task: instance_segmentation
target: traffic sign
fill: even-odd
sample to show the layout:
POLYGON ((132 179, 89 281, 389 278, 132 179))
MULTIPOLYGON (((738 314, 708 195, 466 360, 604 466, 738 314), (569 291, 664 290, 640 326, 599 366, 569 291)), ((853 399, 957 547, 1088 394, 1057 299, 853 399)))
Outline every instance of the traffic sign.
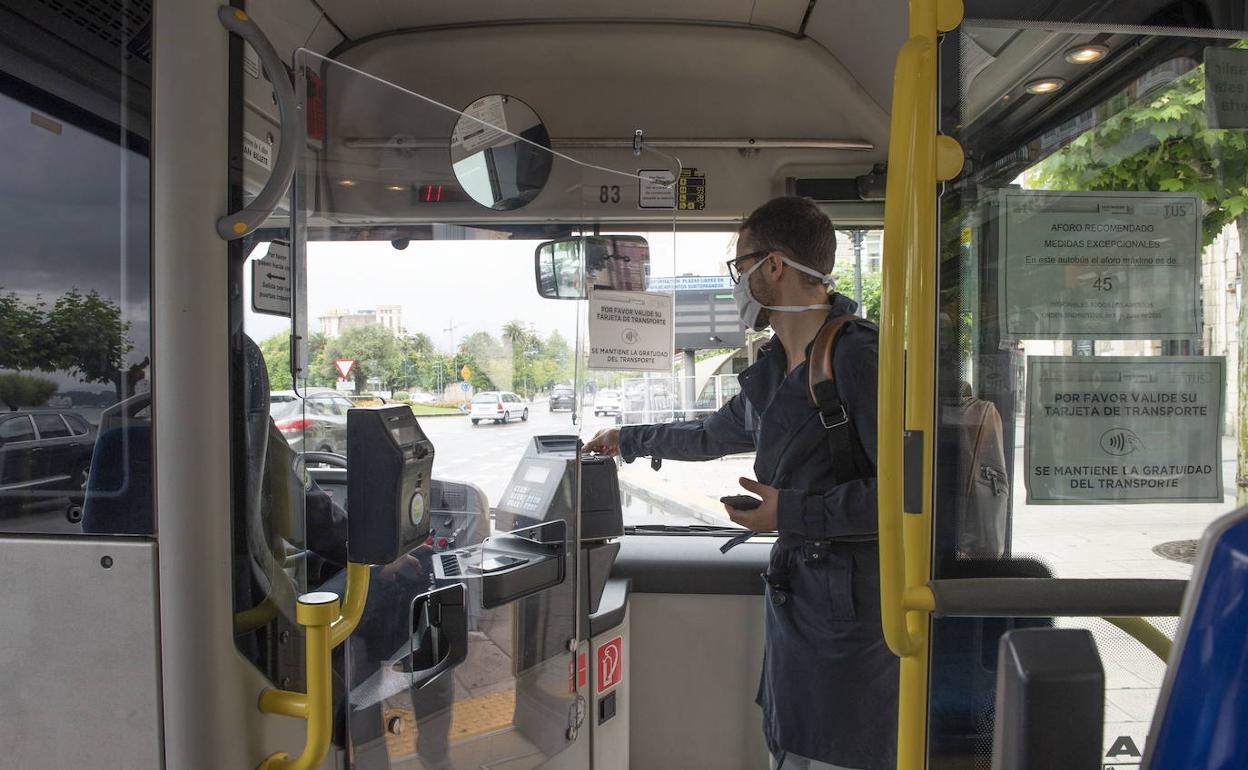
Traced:
POLYGON ((471 379, 472 372, 470 368, 465 364, 460 370, 461 378, 466 381, 471 379))
POLYGON ((335 362, 335 366, 342 380, 347 380, 350 373, 356 361, 355 359, 337 359, 335 362))
POLYGON ((470 391, 471 387, 470 383, 465 381, 460 383, 460 387, 461 391, 466 392, 470 391))

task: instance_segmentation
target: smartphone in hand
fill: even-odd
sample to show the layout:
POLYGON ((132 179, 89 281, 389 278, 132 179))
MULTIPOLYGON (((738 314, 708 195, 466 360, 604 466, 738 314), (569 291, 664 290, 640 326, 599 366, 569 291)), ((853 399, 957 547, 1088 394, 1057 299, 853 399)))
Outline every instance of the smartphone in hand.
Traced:
POLYGON ((731 495, 721 497, 720 502, 733 508, 740 510, 752 510, 757 508, 763 503, 760 499, 747 495, 731 495))

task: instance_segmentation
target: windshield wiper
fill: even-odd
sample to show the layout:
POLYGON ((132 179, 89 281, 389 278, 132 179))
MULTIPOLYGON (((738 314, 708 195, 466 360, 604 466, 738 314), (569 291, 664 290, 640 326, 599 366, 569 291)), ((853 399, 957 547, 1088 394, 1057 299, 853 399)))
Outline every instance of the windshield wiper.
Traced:
POLYGON ((743 528, 732 526, 704 525, 679 525, 657 524, 628 525, 624 529, 625 534, 643 534, 656 533, 698 535, 714 534, 731 535, 737 535, 745 531, 743 528))

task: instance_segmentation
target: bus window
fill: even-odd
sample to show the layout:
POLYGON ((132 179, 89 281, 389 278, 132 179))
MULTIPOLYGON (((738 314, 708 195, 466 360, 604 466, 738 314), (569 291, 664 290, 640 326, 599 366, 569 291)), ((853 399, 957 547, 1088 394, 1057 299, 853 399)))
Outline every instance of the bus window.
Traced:
MULTIPOLYGON (((1248 223, 1244 203, 1247 124, 1217 95, 1242 88, 1242 41, 1069 25, 1056 30, 968 19, 952 37, 958 50, 944 65, 962 86, 945 93, 946 132, 959 139, 972 163, 942 197, 935 572, 938 577, 1189 578, 1197 540, 1209 523, 1235 505, 1245 476, 1244 381, 1238 360, 1243 324, 1240 263, 1248 223)), ((997 636, 1009 626, 1048 624, 1048 620, 936 620, 933 638, 932 768, 953 767, 991 742, 975 743, 989 725, 997 636)), ((1097 637, 1107 676, 1105 746, 1143 749, 1165 663, 1101 619, 1057 619, 1057 626, 1089 627, 1097 637)), ((1159 619, 1159 627, 1173 636, 1174 619, 1159 619)))
MULTIPOLYGON (((106 110, 101 100, 88 107, 64 96, 81 88, 73 77, 56 75, 75 57, 48 49, 49 74, 37 84, 0 70, 0 166, 6 169, 0 201, 0 410, 32 411, 39 436, 19 446, 0 447, 6 477, 0 483, 0 531, 57 534, 153 534, 155 525, 151 475, 151 417, 110 420, 149 407, 152 358, 150 291, 149 138, 150 93, 146 85, 148 63, 139 55, 126 54, 113 84, 129 101, 106 110), (88 486, 94 456, 98 485, 88 486)), ((35 70, 27 61, 21 67, 26 74, 35 70)))

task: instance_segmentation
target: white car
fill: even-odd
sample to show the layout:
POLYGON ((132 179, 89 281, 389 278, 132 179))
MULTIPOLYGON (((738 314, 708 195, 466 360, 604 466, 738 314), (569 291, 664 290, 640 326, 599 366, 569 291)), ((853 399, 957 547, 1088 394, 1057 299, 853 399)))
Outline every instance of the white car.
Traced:
POLYGON ((504 424, 516 418, 526 422, 529 415, 528 407, 518 394, 510 392, 487 391, 476 394, 471 400, 470 418, 473 425, 478 425, 483 420, 492 420, 496 423, 504 424))
POLYGON ((616 390, 602 390, 597 393, 594 402, 594 416, 613 415, 618 415, 622 413, 622 398, 620 392, 616 390))

